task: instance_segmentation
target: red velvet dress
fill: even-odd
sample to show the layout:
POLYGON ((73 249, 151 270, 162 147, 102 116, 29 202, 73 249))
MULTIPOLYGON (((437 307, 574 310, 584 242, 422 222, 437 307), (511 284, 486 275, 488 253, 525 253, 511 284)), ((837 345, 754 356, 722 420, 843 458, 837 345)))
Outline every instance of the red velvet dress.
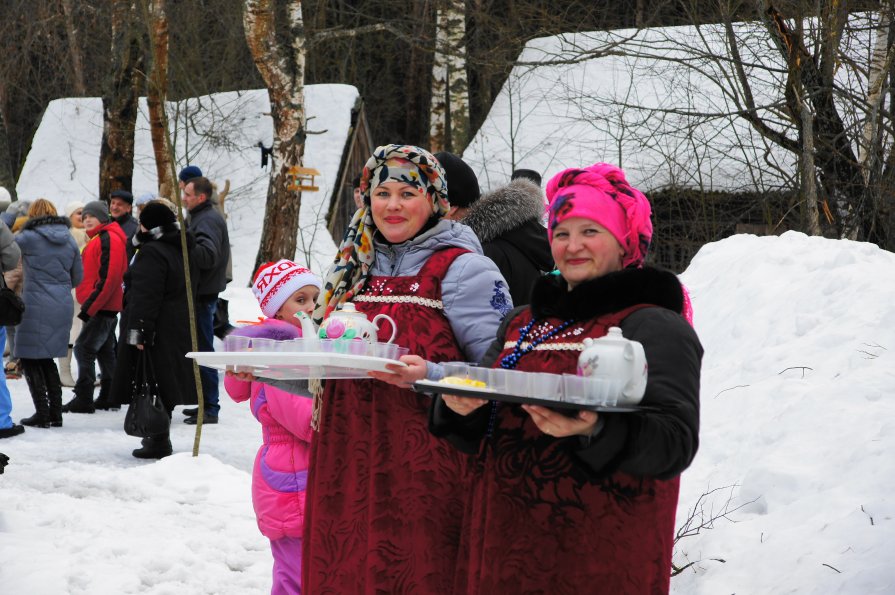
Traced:
MULTIPOLYGON (((580 445, 579 437, 556 439, 542 433, 518 405, 499 405, 490 437, 485 438, 468 504, 469 511, 461 548, 469 553, 459 565, 455 592, 472 594, 519 593, 579 594, 584 593, 629 594, 668 592, 679 478, 666 481, 634 477, 618 472, 599 479, 588 473, 573 453, 580 445)), ((517 370, 575 374, 583 338, 601 336, 637 307, 568 326, 565 330, 521 358, 517 370)), ((504 349, 495 366, 512 351, 522 329, 532 318, 528 308, 509 325, 504 349)), ((528 336, 530 341, 548 333, 564 321, 549 317, 535 324, 528 336)))
MULTIPOLYGON (((308 486, 303 561, 303 590, 312 594, 411 593, 449 593, 454 580, 464 503, 469 488, 467 464, 470 458, 428 432, 429 397, 370 379, 327 381, 320 415, 319 432, 313 443, 308 486)), ((354 302, 356 307, 370 317, 383 312, 395 320, 399 328, 395 342, 430 361, 462 361, 464 357, 441 307, 441 281, 454 258, 467 251, 454 248, 435 253, 416 276, 398 277, 373 276, 354 302)), ((386 322, 379 340, 386 340, 391 330, 386 322)))

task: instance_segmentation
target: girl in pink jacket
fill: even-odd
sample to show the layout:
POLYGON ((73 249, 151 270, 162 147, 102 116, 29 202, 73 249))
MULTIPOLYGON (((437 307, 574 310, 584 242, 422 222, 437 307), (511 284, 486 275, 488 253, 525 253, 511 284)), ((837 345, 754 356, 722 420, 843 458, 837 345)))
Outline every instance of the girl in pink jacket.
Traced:
MULTIPOLYGON (((255 459, 252 482, 253 504, 260 530, 270 541, 274 557, 272 595, 301 594, 301 538, 304 524, 305 494, 311 436, 312 398, 307 390, 294 394, 258 380, 243 380, 229 371, 225 378, 225 390, 236 403, 250 400, 252 412, 262 425, 263 442, 255 459)), ((295 315, 299 310, 311 314, 321 286, 320 278, 292 261, 282 260, 261 267, 253 283, 253 291, 267 319, 260 323, 233 330, 232 335, 283 340, 301 337, 301 332, 295 315)))

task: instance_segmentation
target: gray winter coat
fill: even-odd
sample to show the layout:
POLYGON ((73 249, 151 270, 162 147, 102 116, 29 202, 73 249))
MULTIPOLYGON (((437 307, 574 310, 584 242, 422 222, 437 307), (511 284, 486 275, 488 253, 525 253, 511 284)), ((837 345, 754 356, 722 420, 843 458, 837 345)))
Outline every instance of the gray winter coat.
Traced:
POLYGON ((21 252, 12 233, 8 227, 4 222, 0 221, 0 271, 5 272, 13 269, 17 266, 21 256, 21 252))
MULTIPOLYGON (((513 307, 506 282, 493 262, 483 255, 480 243, 470 228, 455 221, 441 220, 433 228, 402 244, 390 245, 377 234, 374 240, 376 258, 372 271, 372 275, 397 276, 408 276, 415 275, 435 251, 453 247, 467 248, 472 253, 462 255, 455 260, 442 281, 442 299, 445 314, 456 338, 468 361, 478 361, 493 340, 499 324, 513 307)), ((400 321, 396 324, 408 324, 413 321, 400 321)))
POLYGON ((17 328, 14 357, 30 359, 46 359, 67 356, 69 335, 73 314, 72 287, 78 284, 82 277, 82 265, 79 250, 68 228, 68 219, 48 216, 30 220, 14 238, 21 250, 24 266, 24 289, 22 297, 26 307, 22 322, 17 328))

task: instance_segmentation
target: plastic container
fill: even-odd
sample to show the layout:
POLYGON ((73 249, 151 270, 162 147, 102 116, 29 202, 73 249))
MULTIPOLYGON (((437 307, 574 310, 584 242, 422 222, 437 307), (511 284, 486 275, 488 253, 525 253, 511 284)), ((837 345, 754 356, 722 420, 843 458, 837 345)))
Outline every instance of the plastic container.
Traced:
POLYGON ((562 376, 557 374, 547 373, 531 373, 529 383, 529 395, 534 398, 554 400, 555 401, 561 401, 562 397, 562 376))
POLYGON ((229 335, 224 338, 224 350, 228 352, 239 352, 250 351, 252 348, 252 339, 244 336, 239 336, 229 335))
POLYGON ((505 370, 506 390, 507 394, 524 397, 532 397, 530 388, 531 374, 526 372, 514 370, 505 370))
POLYGON ((272 352, 277 350, 275 345, 280 342, 273 339, 261 338, 254 338, 252 341, 252 350, 256 352, 272 352))

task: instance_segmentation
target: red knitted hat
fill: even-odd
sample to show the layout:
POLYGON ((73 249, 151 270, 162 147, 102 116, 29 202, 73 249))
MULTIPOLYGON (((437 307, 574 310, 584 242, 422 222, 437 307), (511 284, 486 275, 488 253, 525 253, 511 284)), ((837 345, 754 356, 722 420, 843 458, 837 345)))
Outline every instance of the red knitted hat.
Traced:
POLYGON ((308 285, 312 285, 320 289, 322 285, 321 279, 307 268, 301 266, 290 260, 283 259, 273 263, 266 263, 259 268, 252 285, 252 291, 258 301, 264 315, 270 318, 274 317, 282 306, 294 292, 308 285))

